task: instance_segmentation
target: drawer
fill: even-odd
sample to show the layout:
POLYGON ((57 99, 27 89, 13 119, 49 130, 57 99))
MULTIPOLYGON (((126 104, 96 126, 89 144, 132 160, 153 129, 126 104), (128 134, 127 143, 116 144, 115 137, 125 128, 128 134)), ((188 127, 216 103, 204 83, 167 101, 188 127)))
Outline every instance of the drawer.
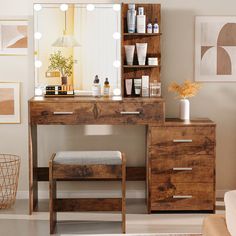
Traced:
POLYGON ((31 103, 30 106, 30 119, 32 124, 64 124, 93 123, 95 122, 94 113, 96 113, 93 103, 71 103, 67 102, 63 103, 60 102, 56 103, 42 103, 36 102, 38 103, 31 103))
POLYGON ((148 102, 129 102, 125 101, 127 102, 111 103, 113 102, 103 103, 97 103, 98 113, 98 122, 107 123, 122 124, 120 123, 129 124, 142 124, 157 123, 164 122, 164 106, 163 102, 150 103, 148 102))
POLYGON ((151 151, 150 157, 151 173, 152 184, 159 182, 159 183, 164 182, 181 182, 188 183, 195 182, 193 183, 200 182, 214 182, 215 176, 214 169, 215 171, 215 162, 214 155, 185 155, 175 156, 170 154, 169 156, 162 155, 158 155, 155 151, 151 151))
POLYGON ((184 148, 187 146, 204 146, 204 148, 207 146, 214 146, 215 144, 215 127, 206 126, 202 126, 184 127, 183 126, 173 127, 164 126, 162 127, 152 127, 150 131, 150 137, 151 145, 156 146, 161 146, 167 149, 169 148, 170 150, 174 147, 178 146, 182 148, 184 148))
POLYGON ((197 183, 193 184, 189 183, 158 183, 151 187, 151 211, 160 211, 175 210, 179 211, 184 210, 214 210, 215 199, 214 192, 214 185, 210 183, 197 183))

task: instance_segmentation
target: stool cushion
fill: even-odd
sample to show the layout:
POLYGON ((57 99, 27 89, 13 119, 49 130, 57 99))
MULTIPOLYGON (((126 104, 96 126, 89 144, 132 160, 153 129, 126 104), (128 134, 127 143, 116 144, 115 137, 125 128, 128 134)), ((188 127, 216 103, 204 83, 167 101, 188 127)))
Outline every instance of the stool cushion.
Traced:
POLYGON ((96 164, 107 165, 121 165, 122 163, 122 156, 121 152, 117 151, 60 151, 62 152, 57 152, 55 157, 54 158, 54 163, 61 164, 68 164, 87 165, 92 165, 96 164))

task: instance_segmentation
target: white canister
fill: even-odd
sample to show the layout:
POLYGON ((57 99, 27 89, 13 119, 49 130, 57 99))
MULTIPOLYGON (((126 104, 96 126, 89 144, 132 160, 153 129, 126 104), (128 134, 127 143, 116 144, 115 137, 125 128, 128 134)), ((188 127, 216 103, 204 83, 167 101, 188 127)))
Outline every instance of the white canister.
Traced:
POLYGON ((183 120, 190 120, 190 103, 188 99, 181 99, 179 105, 179 111, 180 119, 183 120))
POLYGON ((156 57, 149 57, 148 60, 148 65, 158 65, 158 58, 156 57))

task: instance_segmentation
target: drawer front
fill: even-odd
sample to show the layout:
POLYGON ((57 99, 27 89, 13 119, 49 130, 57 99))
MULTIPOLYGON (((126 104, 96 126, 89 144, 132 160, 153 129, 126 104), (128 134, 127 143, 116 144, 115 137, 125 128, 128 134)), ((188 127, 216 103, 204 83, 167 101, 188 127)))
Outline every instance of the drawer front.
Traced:
POLYGON ((150 103, 146 102, 129 102, 111 103, 107 102, 109 103, 99 103, 97 104, 98 112, 98 122, 116 124, 122 124, 120 123, 129 124, 142 124, 157 123, 164 122, 164 106, 163 102, 150 103))
POLYGON ((154 211, 178 210, 214 210, 214 203, 215 199, 214 192, 214 185, 210 183, 197 183, 193 184, 189 183, 159 183, 152 187, 151 198, 151 210, 154 211))
POLYGON ((93 103, 42 103, 36 102, 38 103, 31 103, 30 106, 30 120, 32 124, 68 124, 89 123, 93 123, 95 122, 95 118, 94 114, 96 114, 95 108, 93 103))
POLYGON ((164 155, 158 155, 156 150, 151 150, 149 157, 150 157, 151 171, 152 184, 159 182, 159 183, 164 182, 180 182, 187 183, 196 182, 194 183, 201 182, 214 182, 215 176, 215 171, 214 173, 215 166, 215 162, 214 155, 177 155, 177 156, 170 154, 168 156, 164 155))
POLYGON ((151 131, 151 145, 156 146, 160 146, 164 148, 170 149, 170 151, 177 146, 184 148, 190 146, 204 146, 204 148, 207 146, 214 146, 215 144, 215 127, 198 126, 196 127, 168 127, 162 126, 164 127, 152 127, 150 133, 151 131))

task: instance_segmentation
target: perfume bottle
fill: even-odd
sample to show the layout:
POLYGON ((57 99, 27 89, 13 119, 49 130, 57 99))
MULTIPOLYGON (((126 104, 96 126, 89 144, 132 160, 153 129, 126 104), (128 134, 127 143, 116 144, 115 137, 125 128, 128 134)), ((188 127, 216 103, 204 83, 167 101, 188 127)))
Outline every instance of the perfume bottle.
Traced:
POLYGON ((100 97, 101 95, 101 84, 100 86, 98 75, 96 75, 95 78, 92 88, 92 95, 95 97, 100 97))
POLYGON ((153 30, 152 27, 153 29, 152 25, 151 20, 149 20, 147 26, 147 33, 152 33, 153 30))
POLYGON ((110 85, 108 79, 109 78, 106 78, 104 83, 103 94, 104 97, 109 97, 110 89, 110 85))
POLYGON ((156 17, 155 22, 153 26, 153 33, 159 33, 159 26, 157 18, 156 17))

